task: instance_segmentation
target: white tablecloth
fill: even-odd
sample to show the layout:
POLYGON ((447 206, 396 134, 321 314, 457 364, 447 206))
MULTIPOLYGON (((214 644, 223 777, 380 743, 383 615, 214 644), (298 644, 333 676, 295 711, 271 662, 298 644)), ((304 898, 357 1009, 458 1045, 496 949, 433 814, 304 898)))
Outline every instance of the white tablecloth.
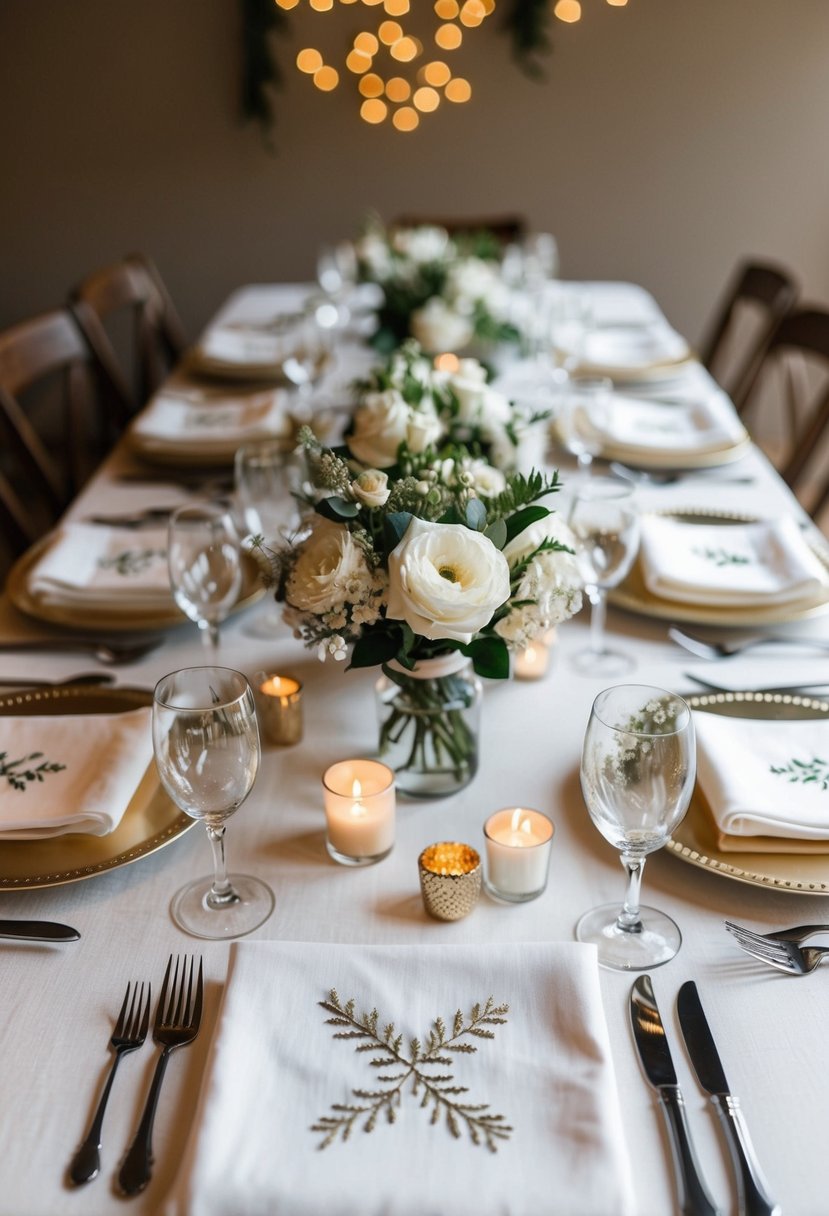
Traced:
MULTIPOLYGON (((587 614, 562 627, 551 673, 543 682, 497 682, 486 687, 480 771, 471 786, 446 801, 400 804, 395 849, 384 863, 363 869, 340 868, 328 858, 324 847, 321 773, 335 759, 370 753, 375 743, 373 671, 346 672, 341 665, 321 665, 284 629, 271 639, 256 637, 261 605, 223 626, 220 660, 251 675, 260 668, 299 676, 305 684, 306 741, 293 749, 266 750, 256 789, 228 827, 229 868, 258 874, 274 887, 277 908, 255 938, 300 941, 395 943, 568 941, 583 910, 621 897, 624 878, 616 853, 591 825, 579 791, 578 762, 590 705, 603 681, 574 673, 567 656, 587 641, 587 614), (526 905, 504 906, 484 897, 471 917, 455 923, 437 923, 423 913, 416 861, 426 843, 449 838, 482 846, 482 825, 492 810, 515 805, 537 807, 557 823, 549 885, 543 897, 526 905)), ((171 1060, 155 1124, 156 1169, 150 1188, 129 1204, 132 1213, 157 1213, 172 1182, 193 1119, 228 960, 228 945, 186 938, 170 921, 169 898, 184 882, 211 869, 207 842, 199 826, 149 858, 87 881, 37 891, 0 893, 0 916, 57 919, 77 926, 82 940, 62 948, 1 943, 4 964, 0 1016, 0 1070, 5 1098, 0 1109, 0 1216, 107 1216, 127 1210, 111 1182, 138 1118, 156 1057, 149 1045, 121 1063, 105 1124, 102 1176, 79 1192, 65 1187, 65 1168, 91 1117, 108 1060, 107 1043, 127 980, 149 979, 157 991, 169 951, 202 953, 207 981, 202 1034, 171 1060)), ((775 1198, 789 1216, 815 1216, 828 1208, 820 1169, 829 1117, 829 1042, 825 975, 795 981, 763 967, 739 952, 721 924, 728 917, 766 927, 829 919, 829 900, 745 886, 661 852, 647 861, 643 897, 675 917, 685 938, 680 954, 653 975, 696 1143, 711 1189, 724 1211, 735 1210, 733 1185, 712 1112, 693 1079, 672 1009, 681 982, 694 977, 775 1198)), ((601 982, 640 1216, 663 1216, 675 1209, 668 1152, 653 1094, 644 1082, 631 1039, 627 1003, 632 977, 603 971, 601 982)), ((689 690, 683 671, 696 670, 717 678, 783 684, 790 669, 786 659, 761 650, 748 659, 713 667, 694 660, 666 639, 666 623, 610 611, 614 641, 637 658, 636 680, 689 690)), ((737 466, 757 479, 751 487, 693 481, 641 491, 643 506, 714 507, 767 514, 798 511, 789 493, 756 451, 737 466)), ((181 490, 112 481, 122 455, 117 454, 75 505, 71 515, 175 502, 181 490)), ((119 683, 150 687, 164 672, 206 660, 195 626, 184 623, 144 662, 118 670, 119 683)), ((1 674, 55 678, 95 667, 75 655, 0 655, 1 674)), ((258 287, 235 294, 221 316, 257 318, 291 305, 299 290, 258 287)), ((49 632, 17 615, 4 600, 0 605, 0 638, 49 632)), ((595 288, 608 308, 624 307, 625 287, 595 288)), ((642 290, 630 287, 626 298, 644 315, 655 307, 642 290)), ((821 618, 790 631, 828 636, 829 618, 821 618)), ((829 678, 829 658, 808 659, 812 679, 829 678)), ((567 1216, 567 1197, 551 1195, 549 1212, 567 1216)))

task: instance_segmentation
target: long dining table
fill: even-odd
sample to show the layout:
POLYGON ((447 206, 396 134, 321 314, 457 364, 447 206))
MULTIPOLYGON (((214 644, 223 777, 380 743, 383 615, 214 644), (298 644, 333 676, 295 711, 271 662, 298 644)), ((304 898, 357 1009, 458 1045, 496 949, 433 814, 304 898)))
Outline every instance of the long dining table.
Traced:
MULTIPOLYGON (((263 878, 275 891, 275 910, 252 937, 262 941, 447 945, 572 941, 575 922, 588 907, 622 899, 624 878, 617 855, 592 825, 580 794, 579 759, 590 708, 604 681, 574 671, 569 658, 587 640, 587 610, 560 628, 549 672, 542 680, 490 682, 485 687, 479 773, 467 787, 447 800, 400 802, 392 854, 378 865, 350 869, 334 863, 326 853, 321 778, 326 766, 344 757, 370 755, 376 744, 373 670, 354 670, 304 650, 285 625, 267 634, 261 601, 223 623, 217 661, 253 677, 259 669, 293 675, 304 684, 305 732, 301 745, 265 747, 252 796, 228 822, 228 867, 263 878), (495 809, 516 805, 540 809, 556 823, 549 882, 541 898, 509 906, 483 896, 471 915, 454 923, 435 921, 425 913, 418 884, 418 855, 431 841, 460 840, 482 850, 482 823, 495 809)), ((187 881, 210 870, 209 844, 197 824, 155 852, 78 882, 0 890, 0 917, 57 920, 77 927, 81 940, 60 947, 3 942, 0 1060, 4 1099, 0 1108, 0 1216, 104 1216, 161 1212, 194 1125, 228 966, 229 943, 188 939, 170 918, 170 898, 187 881), (156 1118, 154 1177, 142 1195, 126 1200, 115 1191, 114 1173, 137 1123, 156 1057, 146 1048, 124 1065, 112 1093, 105 1126, 102 1176, 80 1189, 67 1185, 66 1166, 91 1117, 108 1063, 107 1044, 125 985, 129 980, 151 980, 157 992, 167 955, 192 951, 203 958, 206 982, 203 1027, 194 1044, 172 1056, 156 1118)), ((739 880, 690 856, 661 850, 646 861, 642 901, 670 913, 682 930, 682 948, 653 978, 706 1181, 722 1212, 737 1211, 733 1179, 719 1130, 680 1044, 674 998, 685 979, 696 981, 733 1089, 739 1095, 768 1186, 787 1216, 814 1216, 829 1210, 821 1164, 829 1118, 829 1052, 824 975, 790 978, 742 954, 722 924, 728 918, 765 929, 829 919, 829 854, 822 888, 802 893, 739 880)), ((806 644, 796 655, 768 648, 716 664, 693 658, 667 637, 667 621, 610 608, 613 643, 636 659, 632 680, 682 692, 694 691, 688 672, 742 688, 787 683, 793 671, 829 679, 829 657, 808 650, 808 638, 829 639, 829 614, 783 627, 806 644)), ((633 975, 603 970, 600 979, 638 1216, 662 1216, 677 1209, 669 1150, 653 1092, 643 1078, 631 1035, 627 1004, 633 975)), ((736 464, 637 490, 642 509, 714 509, 758 516, 792 515, 819 544, 817 532, 765 457, 753 446, 736 464)), ((69 509, 68 519, 186 501, 189 492, 137 462, 122 442, 69 509), (147 482, 122 476, 145 467, 147 482)), ((95 663, 60 650, 61 630, 21 614, 5 595, 0 603, 0 639, 53 638, 52 653, 0 655, 3 678, 60 680, 95 663)), ((142 660, 115 668, 118 686, 150 689, 168 671, 209 661, 195 626, 183 620, 142 660)), ((259 285, 235 292, 213 321, 260 320, 307 298, 306 286, 259 285)), ((597 299, 629 300, 633 313, 660 314, 649 294, 631 285, 594 285, 597 299)), ((341 372, 350 368, 347 338, 334 352, 341 372)), ((567 1216, 567 1197, 551 1197, 549 1212, 567 1216)), ((333 1158, 321 1158, 320 1169, 337 1168, 333 1158)))

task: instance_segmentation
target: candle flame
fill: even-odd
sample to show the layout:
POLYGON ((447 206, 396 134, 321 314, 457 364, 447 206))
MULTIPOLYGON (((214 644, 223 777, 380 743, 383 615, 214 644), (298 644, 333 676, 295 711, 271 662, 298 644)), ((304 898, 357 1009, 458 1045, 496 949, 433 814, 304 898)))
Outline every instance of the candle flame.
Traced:
POLYGON ((520 831, 526 834, 530 834, 532 829, 530 818, 526 816, 523 808, 516 808, 512 815, 510 827, 512 832, 516 832, 520 831))
POLYGON ((358 779, 354 779, 352 786, 352 796, 355 800, 359 800, 362 795, 362 788, 361 783, 358 779))

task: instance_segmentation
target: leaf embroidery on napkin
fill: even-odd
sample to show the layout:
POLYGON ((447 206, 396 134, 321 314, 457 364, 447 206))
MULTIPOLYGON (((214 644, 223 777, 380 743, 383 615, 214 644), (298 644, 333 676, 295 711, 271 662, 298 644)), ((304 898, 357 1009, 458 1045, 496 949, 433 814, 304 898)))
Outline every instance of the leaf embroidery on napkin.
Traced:
POLYGON ((731 565, 748 565, 752 564, 751 558, 743 554, 733 553, 728 551, 722 547, 693 547, 692 552, 697 556, 701 557, 719 567, 731 565))
POLYGON ((442 1018, 436 1017, 425 1044, 413 1037, 404 1051, 404 1035, 397 1033, 394 1022, 379 1028, 379 1015, 376 1009, 359 1017, 355 1016, 355 1002, 352 998, 343 1005, 336 991, 331 990, 327 1001, 318 1002, 332 1016, 324 1024, 342 1028, 334 1032, 334 1039, 361 1040, 355 1047, 357 1053, 375 1053, 368 1062, 377 1072, 377 1088, 353 1088, 351 1092, 357 1103, 331 1104, 332 1114, 320 1118, 309 1130, 324 1134, 319 1149, 325 1149, 339 1137, 346 1141, 356 1123, 365 1117, 361 1130, 371 1132, 382 1113, 390 1125, 395 1122, 406 1082, 411 1078, 411 1093, 420 1097, 420 1108, 432 1107, 430 1123, 436 1124, 443 1115, 447 1129, 455 1139, 460 1138, 463 1124, 475 1146, 484 1143, 491 1152, 497 1152, 497 1140, 508 1140, 514 1128, 504 1122, 504 1115, 489 1113, 489 1103, 471 1104, 460 1100, 469 1088, 454 1083, 455 1056, 477 1052, 477 1045, 464 1039, 495 1039, 495 1032, 488 1027, 507 1024, 508 1004, 495 1005, 492 996, 483 1004, 475 1004, 467 1018, 459 1008, 452 1019, 451 1034, 442 1018))
POLYGON ((829 762, 814 757, 809 763, 792 758, 787 765, 775 766, 770 766, 770 770, 773 774, 787 777, 789 783, 814 784, 819 784, 822 791, 829 789, 829 762))
POLYGON ((44 761, 35 767, 29 767, 21 768, 21 766, 30 766, 33 761, 41 760, 43 752, 35 752, 15 760, 8 760, 8 752, 0 752, 0 777, 5 777, 8 784, 14 789, 20 791, 25 791, 30 783, 37 782, 43 782, 45 774, 58 772, 64 770, 66 765, 55 762, 44 761))
POLYGON ((164 549, 127 549, 114 556, 98 558, 98 566, 102 569, 112 569, 120 576, 127 577, 141 574, 149 568, 155 559, 166 559, 168 552, 164 549))

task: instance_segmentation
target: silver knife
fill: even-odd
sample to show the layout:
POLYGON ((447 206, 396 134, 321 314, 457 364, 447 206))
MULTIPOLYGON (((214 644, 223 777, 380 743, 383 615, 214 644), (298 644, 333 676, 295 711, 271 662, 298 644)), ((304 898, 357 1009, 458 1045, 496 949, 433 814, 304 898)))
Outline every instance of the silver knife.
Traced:
POLYGON ((694 981, 687 981, 680 988, 677 1000, 678 1017, 689 1055, 701 1087, 708 1092, 720 1119, 737 1177, 740 1213, 750 1216, 780 1216, 781 1207, 769 1198, 767 1184, 759 1168, 743 1117, 738 1098, 731 1094, 713 1038, 694 981))
POLYGON ((14 940, 39 941, 58 943, 79 940, 81 935, 77 930, 69 926, 55 922, 0 919, 0 938, 14 940))
POLYGON ((634 1038, 647 1079, 657 1092, 669 1134, 679 1207, 684 1216, 719 1216, 719 1212, 705 1187, 690 1137, 682 1094, 678 1084, 663 1024, 655 999, 650 977, 644 974, 634 981, 630 997, 630 1014, 634 1038))

